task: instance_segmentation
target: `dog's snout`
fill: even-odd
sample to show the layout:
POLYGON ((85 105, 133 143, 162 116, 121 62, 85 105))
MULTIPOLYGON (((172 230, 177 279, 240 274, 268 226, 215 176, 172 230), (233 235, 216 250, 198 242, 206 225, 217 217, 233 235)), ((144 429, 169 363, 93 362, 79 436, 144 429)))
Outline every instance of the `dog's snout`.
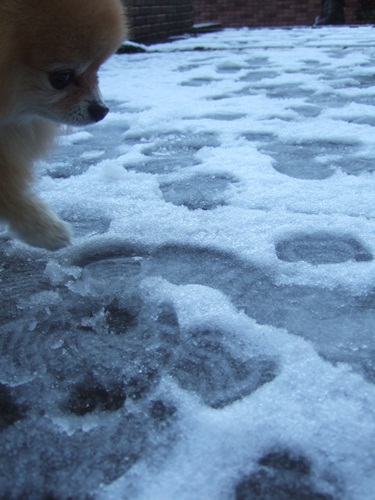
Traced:
POLYGON ((87 109, 90 117, 94 122, 98 122, 105 118, 109 111, 109 108, 102 103, 97 101, 90 103, 90 104, 87 109))

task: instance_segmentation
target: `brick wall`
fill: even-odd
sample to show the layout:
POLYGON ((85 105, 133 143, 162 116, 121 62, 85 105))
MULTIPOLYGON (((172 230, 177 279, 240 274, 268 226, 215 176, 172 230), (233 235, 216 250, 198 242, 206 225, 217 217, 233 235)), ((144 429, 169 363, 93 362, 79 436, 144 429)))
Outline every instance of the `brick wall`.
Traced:
MULTIPOLYGON (((321 8, 321 0, 271 0, 267 1, 261 0, 193 0, 194 8, 194 17, 196 23, 210 22, 219 22, 225 27, 234 27, 247 26, 251 27, 270 26, 312 25, 317 15, 319 15, 321 8)), ((363 4, 363 2, 374 3, 374 0, 346 0, 346 6, 345 11, 347 24, 359 24, 365 21, 362 15, 358 15, 358 11, 363 4)))
MULTIPOLYGON (((194 23, 219 22, 224 27, 240 27, 244 26, 255 27, 268 26, 273 27, 277 26, 312 25, 321 8, 321 0, 252 0, 123 0, 128 14, 130 27, 130 39, 141 42, 154 42, 183 34, 190 31, 194 23)), ((347 24, 358 24, 375 21, 375 0, 346 0, 346 18, 347 24)))
POLYGON ((375 20, 375 0, 358 0, 358 19, 360 19, 369 22, 374 22, 375 20))
POLYGON ((129 19, 130 31, 130 39, 135 41, 150 42, 161 40, 188 32, 191 28, 193 24, 193 0, 124 0, 124 2, 129 19))

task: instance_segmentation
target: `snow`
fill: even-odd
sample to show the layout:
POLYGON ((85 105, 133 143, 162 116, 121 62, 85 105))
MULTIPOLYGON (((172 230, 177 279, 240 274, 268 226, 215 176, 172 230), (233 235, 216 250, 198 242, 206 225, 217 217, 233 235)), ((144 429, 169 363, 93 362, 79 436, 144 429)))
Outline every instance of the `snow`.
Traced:
POLYGON ((370 27, 338 27, 330 28, 230 30, 148 47, 145 53, 114 56, 101 70, 101 89, 112 112, 98 125, 66 132, 49 162, 39 164, 39 193, 75 229, 74 245, 55 254, 33 249, 11 238, 5 229, 0 235, 1 322, 0 347, 0 497, 7 498, 194 500, 314 498, 323 499, 373 500, 375 488, 375 342, 374 338, 375 226, 375 140, 374 29, 370 27))

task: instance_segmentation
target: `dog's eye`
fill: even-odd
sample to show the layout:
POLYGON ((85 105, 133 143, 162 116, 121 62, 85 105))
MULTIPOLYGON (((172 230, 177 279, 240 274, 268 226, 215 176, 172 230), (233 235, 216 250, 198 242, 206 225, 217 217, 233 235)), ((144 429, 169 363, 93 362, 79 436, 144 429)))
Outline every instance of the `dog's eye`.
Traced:
POLYGON ((73 82, 74 78, 74 72, 70 70, 66 70, 68 71, 59 71, 48 73, 49 81, 52 87, 58 90, 61 90, 65 88, 73 82))

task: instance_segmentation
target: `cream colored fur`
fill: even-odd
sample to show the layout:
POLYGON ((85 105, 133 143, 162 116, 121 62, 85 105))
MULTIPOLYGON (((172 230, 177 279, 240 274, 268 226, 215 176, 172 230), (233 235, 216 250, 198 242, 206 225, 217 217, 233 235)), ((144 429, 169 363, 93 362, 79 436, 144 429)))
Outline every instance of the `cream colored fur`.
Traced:
POLYGON ((33 164, 48 152, 59 129, 59 124, 84 125, 102 120, 108 110, 101 100, 98 84, 97 72, 99 67, 117 48, 126 35, 126 23, 122 5, 119 0, 0 0, 0 218, 9 223, 10 229, 27 244, 52 250, 61 248, 69 244, 71 237, 70 227, 33 193, 33 164))

